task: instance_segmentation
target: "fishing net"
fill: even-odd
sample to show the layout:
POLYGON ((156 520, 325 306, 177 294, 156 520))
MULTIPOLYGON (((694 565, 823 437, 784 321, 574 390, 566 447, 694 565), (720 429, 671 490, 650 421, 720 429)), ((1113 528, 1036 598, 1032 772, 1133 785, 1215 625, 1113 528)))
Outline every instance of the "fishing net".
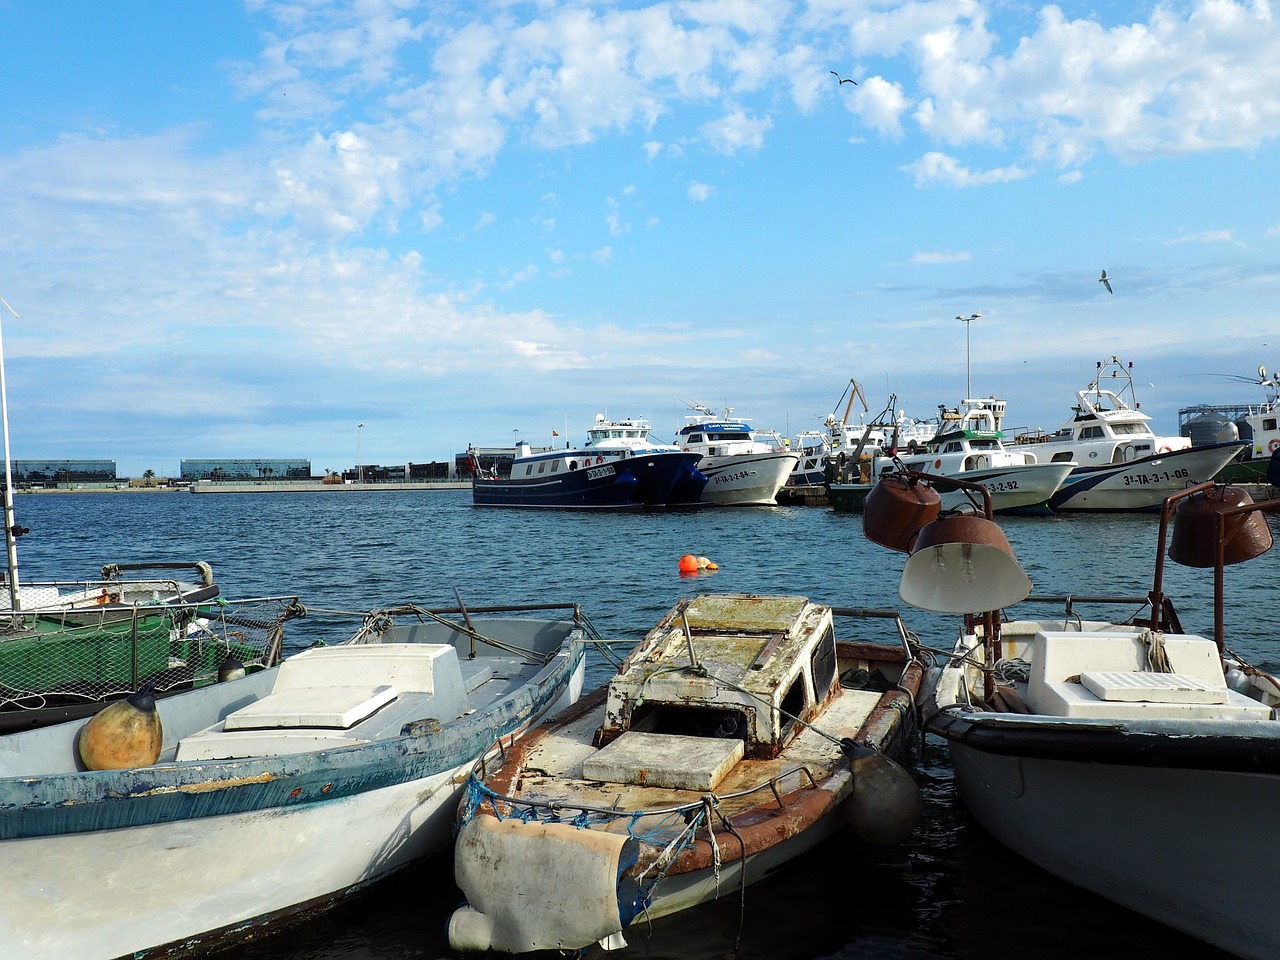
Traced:
POLYGON ((221 666, 239 661, 248 671, 273 665, 280 657, 284 622, 304 612, 294 596, 233 601, 216 600, 203 603, 173 603, 0 613, 0 711, 32 709, 105 700, 130 693, 147 683, 160 693, 215 683, 221 666))

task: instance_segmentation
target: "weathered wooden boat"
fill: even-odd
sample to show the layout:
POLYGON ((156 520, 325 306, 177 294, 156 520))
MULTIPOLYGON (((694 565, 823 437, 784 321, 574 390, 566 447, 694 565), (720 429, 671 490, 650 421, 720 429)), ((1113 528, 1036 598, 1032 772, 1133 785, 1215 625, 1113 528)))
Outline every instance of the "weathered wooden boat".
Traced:
POLYGON ((1273 542, 1261 510, 1280 510, 1280 499, 1256 504, 1244 490, 1205 483, 1169 497, 1162 508, 1154 587, 1146 597, 1059 596, 1064 611, 1056 616, 1020 619, 1003 609, 1022 602, 1031 587, 1002 537, 980 529, 931 531, 932 520, 920 530, 903 574, 902 593, 928 609, 966 615, 951 658, 931 676, 921 701, 926 730, 947 740, 960 799, 986 829, 1010 848, 1052 874, 1230 952, 1254 960, 1280 956, 1280 935, 1271 919, 1280 883, 1250 855, 1280 846, 1275 809, 1280 800, 1280 681, 1232 652, 1223 642, 1223 567, 1261 555, 1273 542), (1166 535, 1171 515, 1175 524, 1168 555, 1178 563, 1215 569, 1213 638, 1185 632, 1161 588, 1166 535), (1082 612, 1115 602, 1138 612, 1124 619, 1087 619, 1082 612))
POLYGON ((458 951, 576 950, 598 942, 619 945, 626 929, 744 888, 848 823, 870 842, 896 842, 913 830, 922 809, 918 788, 898 762, 910 745, 914 702, 924 671, 896 610, 836 610, 796 596, 704 595, 683 600, 650 631, 606 685, 476 770, 468 786, 455 853, 455 878, 468 902, 451 916, 448 939, 458 951), (884 618, 898 626, 896 644, 836 641, 833 613, 884 618))
POLYGON ((303 915, 378 880, 449 841, 457 803, 471 764, 500 737, 510 738, 578 697, 583 677, 584 633, 579 612, 548 618, 531 607, 471 609, 462 623, 417 606, 373 612, 345 643, 308 649, 268 669, 153 702, 164 732, 158 758, 121 769, 85 769, 86 723, 72 722, 0 737, 0 853, 6 868, 0 881, 0 941, 6 953, 32 960, 159 957, 247 937, 268 925, 303 915))

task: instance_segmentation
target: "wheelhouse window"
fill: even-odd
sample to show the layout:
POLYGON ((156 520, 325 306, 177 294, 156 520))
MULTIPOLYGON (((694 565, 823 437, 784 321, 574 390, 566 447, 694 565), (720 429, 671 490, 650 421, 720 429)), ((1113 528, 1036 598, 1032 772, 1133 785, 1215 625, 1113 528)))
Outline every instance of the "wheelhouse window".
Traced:
POLYGON ((833 629, 828 628, 815 648, 811 657, 811 672, 816 697, 821 698, 825 696, 826 692, 833 684, 836 674, 837 662, 833 629))

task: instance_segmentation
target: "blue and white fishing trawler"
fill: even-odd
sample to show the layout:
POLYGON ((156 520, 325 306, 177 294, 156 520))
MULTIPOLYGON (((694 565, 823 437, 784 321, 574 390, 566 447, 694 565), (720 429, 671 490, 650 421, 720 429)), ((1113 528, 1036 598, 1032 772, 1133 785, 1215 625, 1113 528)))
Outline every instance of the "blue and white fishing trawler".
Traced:
POLYGON ((588 432, 588 439, 582 447, 535 452, 527 441, 519 442, 507 473, 500 467, 487 471, 472 467, 473 505, 478 506, 587 509, 637 509, 647 507, 688 506, 698 503, 708 478, 696 469, 701 456, 651 439, 649 421, 641 419, 610 420, 600 413, 588 432))
POLYGON ((787 482, 798 462, 799 455, 756 438, 748 421, 731 417, 732 409, 727 410, 725 417, 717 417, 705 406, 695 405, 695 414, 677 434, 677 444, 681 449, 702 455, 697 469, 709 479, 702 493, 702 501, 723 505, 775 505, 777 493, 787 482))

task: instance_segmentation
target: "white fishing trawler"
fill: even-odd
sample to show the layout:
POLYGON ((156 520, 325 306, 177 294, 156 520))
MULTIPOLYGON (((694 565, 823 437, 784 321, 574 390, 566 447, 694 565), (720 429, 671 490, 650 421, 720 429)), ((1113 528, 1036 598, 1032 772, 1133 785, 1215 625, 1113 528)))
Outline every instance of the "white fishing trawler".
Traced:
POLYGON ((756 438, 748 421, 732 417, 732 407, 720 418, 704 405, 690 405, 695 413, 677 435, 677 446, 686 452, 700 454, 697 470, 708 478, 701 494, 701 501, 723 505, 775 505, 778 492, 786 483, 799 461, 799 455, 756 438))

